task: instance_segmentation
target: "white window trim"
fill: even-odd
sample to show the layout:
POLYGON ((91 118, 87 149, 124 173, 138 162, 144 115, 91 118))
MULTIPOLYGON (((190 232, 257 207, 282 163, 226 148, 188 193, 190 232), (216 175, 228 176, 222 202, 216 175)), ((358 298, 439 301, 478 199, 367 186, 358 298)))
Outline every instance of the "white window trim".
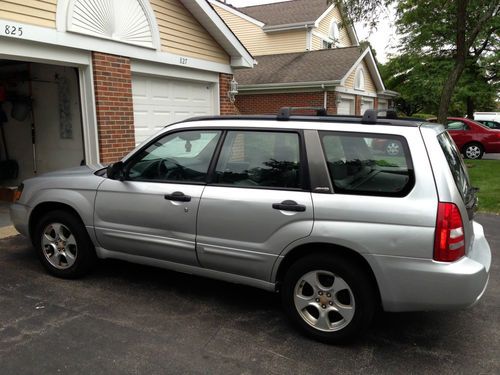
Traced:
POLYGON ((335 19, 333 19, 330 24, 329 27, 329 35, 328 35, 330 39, 334 40, 334 43, 338 43, 340 40, 340 31, 337 20, 335 19), (337 36, 335 37, 332 32, 332 28, 335 23, 336 27, 337 36))
POLYGON ((360 91, 365 91, 365 74, 364 70, 362 66, 359 66, 356 70, 354 78, 354 89, 360 91), (360 75, 361 73, 362 82, 358 82, 359 78, 360 80, 360 75))

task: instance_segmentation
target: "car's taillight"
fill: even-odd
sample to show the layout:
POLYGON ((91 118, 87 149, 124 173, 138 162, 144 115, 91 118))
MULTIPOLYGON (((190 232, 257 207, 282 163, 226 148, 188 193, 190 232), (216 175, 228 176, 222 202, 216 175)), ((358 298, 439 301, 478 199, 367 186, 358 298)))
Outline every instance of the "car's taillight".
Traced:
POLYGON ((439 202, 436 227, 434 253, 434 260, 445 262, 452 262, 459 259, 465 255, 465 241, 463 224, 460 212, 457 206, 453 203, 439 202))

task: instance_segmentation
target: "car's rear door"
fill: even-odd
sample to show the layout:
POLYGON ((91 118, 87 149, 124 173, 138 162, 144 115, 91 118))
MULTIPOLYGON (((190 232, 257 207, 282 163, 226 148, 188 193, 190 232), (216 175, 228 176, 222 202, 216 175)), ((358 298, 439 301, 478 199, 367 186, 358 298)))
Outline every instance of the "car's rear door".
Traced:
POLYGON ((214 166, 212 182, 208 184, 203 193, 199 209, 197 228, 197 254, 201 265, 207 268, 265 280, 269 279, 274 262, 285 247, 296 240, 310 235, 313 224, 313 209, 311 196, 308 186, 301 132, 248 130, 228 130, 218 160, 214 166))

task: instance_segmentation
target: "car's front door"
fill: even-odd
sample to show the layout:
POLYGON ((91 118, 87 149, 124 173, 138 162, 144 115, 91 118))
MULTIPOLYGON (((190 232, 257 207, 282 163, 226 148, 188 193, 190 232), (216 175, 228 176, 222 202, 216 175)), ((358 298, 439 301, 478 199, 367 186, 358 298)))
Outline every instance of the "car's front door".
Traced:
POLYGON ((305 159, 301 150, 301 135, 296 132, 233 130, 227 132, 213 175, 213 180, 204 190, 199 209, 197 228, 197 248, 198 258, 202 266, 220 271, 227 272, 264 280, 269 278, 274 262, 285 247, 293 242, 310 234, 313 224, 313 211, 311 194, 307 189, 308 185, 304 171, 305 159))
POLYGON ((124 181, 107 179, 99 186, 95 203, 95 215, 94 220, 96 235, 100 245, 106 250, 194 265, 197 264, 195 247, 196 229, 196 217, 201 195, 205 186, 208 169, 221 132, 213 130, 171 132, 155 140, 130 159, 125 165, 124 181))

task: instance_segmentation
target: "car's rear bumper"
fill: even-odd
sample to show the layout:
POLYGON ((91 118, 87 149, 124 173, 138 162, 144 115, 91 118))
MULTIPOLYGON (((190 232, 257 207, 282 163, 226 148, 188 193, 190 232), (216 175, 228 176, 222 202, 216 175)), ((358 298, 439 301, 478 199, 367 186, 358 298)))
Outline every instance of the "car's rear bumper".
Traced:
POLYGON ((30 207, 19 203, 14 203, 10 205, 10 214, 11 220, 13 224, 17 231, 27 237, 29 237, 29 219, 30 207))
POLYGON ((370 255, 366 258, 372 267, 379 285, 383 308, 387 311, 411 311, 456 309, 470 306, 479 300, 485 291, 488 281, 491 262, 491 253, 489 245, 485 238, 482 226, 474 221, 474 240, 468 255, 455 262, 446 263, 425 259, 370 255))

